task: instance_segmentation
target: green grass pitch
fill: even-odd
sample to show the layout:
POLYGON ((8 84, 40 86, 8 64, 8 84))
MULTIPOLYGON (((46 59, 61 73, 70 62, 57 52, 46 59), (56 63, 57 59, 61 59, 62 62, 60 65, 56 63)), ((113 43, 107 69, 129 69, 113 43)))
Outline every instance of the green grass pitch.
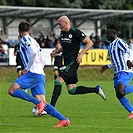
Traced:
MULTIPOLYGON (((120 104, 118 100, 116 99, 114 91, 112 87, 112 81, 101 81, 99 82, 93 81, 89 82, 80 82, 79 85, 82 84, 91 86, 95 86, 96 84, 100 83, 103 87, 108 99, 105 102, 99 95, 93 94, 89 94, 73 96, 70 96, 67 92, 64 84, 62 94, 60 97, 56 106, 57 110, 64 114, 64 115, 70 119, 71 123, 69 127, 59 128, 53 128, 53 126, 57 124, 58 120, 48 115, 40 117, 33 117, 31 111, 34 105, 32 103, 24 101, 20 99, 14 98, 8 95, 7 91, 11 83, 1 83, 1 90, 0 97, 1 99, 0 104, 1 102, 0 111, 0 132, 3 133, 54 133, 66 133, 64 132, 71 133, 126 133, 132 133, 133 131, 133 120, 128 120, 127 117, 129 114, 120 104)), ((46 85, 47 98, 47 102, 49 102, 51 97, 53 86, 52 82, 47 82, 46 85)), ((133 99, 131 95, 127 96, 131 99, 133 99)))
MULTIPOLYGON (((103 89, 107 96, 107 101, 104 101, 99 95, 92 93, 91 94, 77 95, 73 96, 68 94, 64 84, 63 87, 62 93, 58 101, 56 106, 57 110, 63 114, 70 119, 71 123, 69 127, 59 128, 53 128, 58 122, 58 120, 48 115, 40 117, 33 117, 31 111, 34 106, 35 105, 31 103, 17 98, 10 97, 7 92, 9 87, 12 83, 16 76, 12 77, 7 76, 5 77, 3 76, 8 74, 0 70, 1 77, 4 79, 0 81, 0 133, 133 133, 133 119, 131 120, 127 119, 129 114, 120 104, 115 95, 115 92, 113 88, 113 81, 108 79, 104 80, 99 78, 99 76, 94 79, 92 75, 94 75, 94 70, 87 73, 93 72, 88 78, 92 80, 87 80, 85 79, 86 71, 79 74, 80 79, 77 85, 94 86, 100 84, 103 88, 103 89)), ((48 73, 48 79, 46 83, 47 101, 49 104, 53 88, 53 79, 51 82, 48 73)), ((133 94, 129 94, 128 96, 133 106, 133 94)), ((13 74, 13 72, 8 72, 9 76, 13 74)), ((51 71, 52 79, 53 77, 52 73, 51 71)))

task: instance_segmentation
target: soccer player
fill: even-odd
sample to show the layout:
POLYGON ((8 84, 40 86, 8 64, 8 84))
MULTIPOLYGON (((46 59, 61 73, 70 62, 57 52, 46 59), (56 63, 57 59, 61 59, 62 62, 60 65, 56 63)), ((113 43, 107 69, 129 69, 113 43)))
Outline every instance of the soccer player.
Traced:
POLYGON ((128 117, 129 119, 133 118, 133 107, 130 103, 128 99, 124 96, 132 92, 133 92, 133 85, 129 85, 133 75, 133 71, 132 71, 131 67, 133 67, 133 65, 131 62, 133 59, 133 52, 129 47, 127 43, 123 40, 117 37, 118 29, 115 25, 111 25, 107 27, 106 35, 107 39, 110 41, 110 44, 108 48, 108 51, 112 64, 107 65, 103 66, 100 67, 100 72, 102 73, 106 71, 106 70, 110 68, 114 68, 114 87, 116 92, 116 96, 122 105, 130 114, 128 117))
POLYGON ((76 87, 76 83, 78 82, 77 71, 79 67, 79 65, 82 61, 82 58, 83 56, 93 45, 92 41, 81 31, 77 29, 71 27, 69 18, 66 16, 61 16, 58 20, 58 24, 61 31, 60 38, 61 36, 61 43, 62 47, 59 49, 55 50, 51 53, 51 57, 54 58, 57 53, 63 52, 64 64, 64 70, 62 70, 57 78, 54 83, 54 88, 52 97, 51 102, 52 105, 55 106, 57 100, 61 93, 62 84, 65 82, 67 87, 68 93, 72 95, 89 93, 93 93, 91 92, 98 94, 105 100, 106 100, 106 97, 102 89, 99 85, 95 87, 91 87, 79 86, 76 87), (81 42, 87 45, 85 47, 79 54, 80 46, 81 42))
MULTIPOLYGON (((54 58, 54 71, 53 69, 54 73, 54 80, 56 80, 56 79, 63 68, 63 59, 62 52, 58 53, 57 53, 54 58)), ((55 50, 57 50, 61 48, 61 44, 60 40, 58 40, 55 45, 55 50)), ((55 90, 56 92, 53 93, 55 94, 57 92, 57 93, 61 93, 61 89, 59 90, 55 90)), ((50 104, 53 105, 54 105, 53 102, 54 102, 52 98, 50 104)), ((53 58, 52 57, 52 59, 53 59, 53 58)))
POLYGON ((44 110, 50 115, 60 120, 58 124, 54 127, 61 127, 68 126, 70 123, 70 121, 64 116, 60 113, 51 105, 47 103, 46 104, 46 100, 44 101, 38 99, 45 99, 45 92, 44 85, 46 76, 43 70, 45 64, 45 60, 43 54, 43 53, 39 45, 36 41, 36 40, 31 37, 30 34, 30 25, 27 21, 23 21, 19 23, 18 27, 18 31, 20 35, 22 38, 20 44, 20 55, 24 65, 24 70, 22 70, 22 76, 18 77, 15 81, 10 87, 8 91, 9 94, 14 97, 20 98, 27 101, 34 103, 38 108, 38 115, 41 115, 42 111, 44 110), (31 88, 32 96, 28 93, 22 90, 21 88, 31 88))
MULTIPOLYGON (((56 53, 54 60, 54 79, 56 79, 60 72, 62 67, 63 67, 63 59, 62 52, 61 52, 57 54, 56 53)), ((55 45, 55 50, 58 49, 62 48, 61 47, 61 44, 59 38, 55 45)), ((52 59, 53 59, 53 58, 52 57, 52 59)))
MULTIPOLYGON (((14 56, 16 56, 16 68, 18 76, 19 77, 22 75, 21 72, 24 68, 24 66, 21 58, 19 53, 20 43, 21 37, 19 34, 18 39, 19 43, 15 45, 14 50, 14 56)), ((26 92, 28 91, 26 90, 25 90, 26 92)))
POLYGON ((18 39, 19 43, 15 45, 14 50, 14 56, 16 56, 16 67, 18 75, 19 78, 21 75, 21 70, 25 69, 24 68, 24 66, 19 53, 20 43, 21 38, 19 34, 18 39))
MULTIPOLYGON (((19 43, 15 45, 14 50, 14 56, 16 56, 16 70, 17 68, 18 77, 19 77, 23 74, 21 72, 24 68, 24 66, 21 58, 20 55, 19 51, 20 47, 21 36, 19 34, 18 39, 19 43)), ((39 95, 35 96, 35 97, 40 100, 45 101, 46 99, 40 95, 39 95)), ((48 112, 44 111, 40 114, 42 115, 46 115, 47 113, 48 112)), ((27 92, 28 92, 27 89, 22 89, 27 92)))

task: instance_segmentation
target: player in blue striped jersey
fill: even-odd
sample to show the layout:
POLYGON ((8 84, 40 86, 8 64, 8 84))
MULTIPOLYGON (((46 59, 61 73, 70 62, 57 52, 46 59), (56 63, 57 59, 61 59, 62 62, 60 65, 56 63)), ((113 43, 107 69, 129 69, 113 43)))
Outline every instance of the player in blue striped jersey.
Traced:
POLYGON ((45 60, 41 49, 39 45, 36 41, 36 40, 31 37, 30 34, 30 25, 28 22, 24 21, 21 21, 18 27, 18 31, 20 35, 22 38, 20 44, 20 55, 22 59, 24 66, 24 70, 22 70, 22 76, 18 77, 15 81, 11 86, 8 91, 9 94, 14 97, 20 98, 27 101, 34 103, 38 108, 38 115, 41 115, 42 111, 44 110, 50 115, 60 120, 56 127, 61 127, 68 126, 70 123, 70 121, 53 107, 53 106, 47 103, 46 104, 45 94, 45 90, 44 85, 46 77, 43 69, 45 65, 45 60), (28 93, 22 90, 21 88, 31 88, 32 96, 28 93))
POLYGON ((133 60, 133 52, 125 41, 117 37, 118 29, 115 25, 111 25, 107 27, 106 36, 107 38, 110 42, 110 44, 108 48, 108 51, 110 58, 112 64, 107 65, 103 66, 100 67, 100 72, 102 73, 107 70, 105 69, 114 68, 114 86, 116 93, 116 95, 118 99, 122 105, 130 114, 128 117, 130 119, 132 119, 133 117, 133 107, 130 103, 130 102, 126 96, 125 98, 125 95, 130 93, 133 92, 133 85, 130 85, 130 81, 132 80, 133 72, 132 68, 133 66, 132 62, 133 60))

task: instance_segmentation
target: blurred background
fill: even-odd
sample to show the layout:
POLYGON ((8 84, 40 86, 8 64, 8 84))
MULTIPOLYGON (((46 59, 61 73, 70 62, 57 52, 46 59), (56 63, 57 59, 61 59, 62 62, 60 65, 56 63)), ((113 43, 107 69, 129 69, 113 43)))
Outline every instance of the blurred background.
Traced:
MULTIPOLYGON (((133 33, 133 0, 94 0, 59 0, 61 1, 55 0, 18 0, 20 1, 12 0, 0 0, 0 66, 16 66, 15 58, 16 58, 13 54, 14 49, 15 45, 19 43, 18 38, 18 30, 17 26, 20 21, 25 20, 31 23, 31 34, 37 41, 41 47, 44 51, 44 55, 47 59, 47 64, 45 65, 51 66, 52 63, 49 54, 53 49, 58 39, 59 39, 60 31, 58 28, 57 23, 58 18, 63 15, 67 15, 70 18, 72 26, 81 30, 94 42, 94 46, 92 48, 91 54, 87 53, 84 57, 83 63, 80 65, 100 65, 109 63, 109 59, 107 54, 107 50, 109 42, 106 40, 105 33, 106 26, 113 23, 117 25, 119 29, 118 37, 125 39, 128 44, 132 43, 133 33)), ((84 48, 84 44, 81 43, 81 49, 84 48)))

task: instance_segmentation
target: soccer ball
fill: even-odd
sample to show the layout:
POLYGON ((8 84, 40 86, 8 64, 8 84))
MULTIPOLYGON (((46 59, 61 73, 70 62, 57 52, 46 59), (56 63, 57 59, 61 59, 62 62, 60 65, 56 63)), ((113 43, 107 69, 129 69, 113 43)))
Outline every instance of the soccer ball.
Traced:
POLYGON ((38 107, 36 106, 34 106, 32 110, 33 117, 34 116, 38 116, 38 107))
POLYGON ((42 115, 38 115, 38 107, 36 106, 34 106, 32 110, 33 117, 34 116, 42 116, 47 114, 47 112, 43 110, 44 111, 40 114, 42 115))

